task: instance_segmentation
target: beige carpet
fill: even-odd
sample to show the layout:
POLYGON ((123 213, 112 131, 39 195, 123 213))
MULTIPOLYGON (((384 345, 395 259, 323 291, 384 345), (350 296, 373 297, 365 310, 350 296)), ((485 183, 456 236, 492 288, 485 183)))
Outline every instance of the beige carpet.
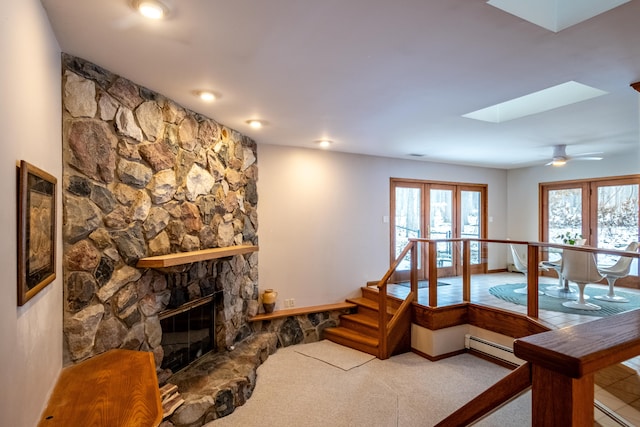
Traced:
POLYGON ((343 370, 347 371, 362 365, 376 358, 369 354, 343 346, 327 340, 323 340, 314 343, 304 344, 294 346, 295 352, 318 360, 343 370))
MULTIPOLYGON (((318 426, 353 427, 363 426, 416 427, 432 426, 507 374, 509 370, 466 354, 435 362, 431 362, 410 352, 384 361, 374 359, 347 371, 298 352, 300 345, 280 349, 258 368, 256 389, 248 401, 228 416, 208 423, 206 427, 243 426, 314 427, 318 426)), ((530 426, 530 394, 526 394, 477 424, 481 426, 530 426)))

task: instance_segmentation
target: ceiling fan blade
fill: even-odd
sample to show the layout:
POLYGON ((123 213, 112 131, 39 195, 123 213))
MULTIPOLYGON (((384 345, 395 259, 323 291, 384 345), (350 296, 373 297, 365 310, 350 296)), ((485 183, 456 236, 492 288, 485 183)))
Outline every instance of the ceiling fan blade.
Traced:
POLYGON ((605 153, 600 151, 601 152, 592 152, 580 153, 570 156, 575 158, 580 157, 585 157, 598 156, 605 153))
POLYGON ((592 161, 601 160, 604 158, 602 157, 598 157, 588 156, 590 157, 584 156, 580 156, 576 157, 572 157, 568 160, 583 160, 592 161))

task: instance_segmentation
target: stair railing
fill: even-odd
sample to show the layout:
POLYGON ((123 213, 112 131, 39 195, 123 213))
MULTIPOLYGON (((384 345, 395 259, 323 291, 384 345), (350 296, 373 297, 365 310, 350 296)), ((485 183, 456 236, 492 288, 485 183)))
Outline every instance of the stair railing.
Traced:
POLYGON ((597 371, 640 355, 640 310, 633 310, 624 313, 561 329, 533 335, 516 340, 514 344, 515 355, 527 362, 440 422, 435 426, 468 425, 493 412, 531 386, 532 394, 532 426, 594 426, 594 376, 597 371))
MULTIPOLYGON (((390 267, 383 277, 377 284, 379 292, 378 298, 379 310, 378 314, 379 334, 378 358, 383 359, 390 357, 398 344, 404 332, 410 328, 411 304, 418 299, 418 248, 421 243, 425 243, 428 259, 428 278, 437 284, 437 243, 442 241, 451 242, 462 242, 463 266, 463 299, 468 302, 470 298, 470 239, 442 239, 434 240, 418 238, 412 238, 390 267), (411 262, 410 271, 410 292, 391 319, 387 322, 387 287, 389 279, 409 252, 411 262)), ((437 286, 429 286, 429 306, 437 307, 437 286)))
POLYGON ((378 358, 383 360, 389 358, 402 337, 404 327, 410 328, 411 303, 416 300, 417 296, 418 283, 417 278, 417 241, 411 240, 394 262, 377 285, 379 293, 378 298, 379 309, 378 313, 379 335, 378 358), (409 252, 411 252, 410 292, 392 318, 388 321, 387 306, 387 287, 388 281, 399 265, 409 252))
MULTIPOLYGON (((437 426, 468 425, 498 409, 531 386, 532 392, 532 427, 552 425, 577 426, 594 425, 594 376, 597 371, 640 355, 640 308, 616 315, 569 327, 524 337, 514 342, 514 355, 528 362, 440 422, 437 426)), ((537 242, 520 242, 480 239, 484 242, 526 244, 528 257, 528 316, 538 317, 538 269, 540 248, 553 248, 566 249, 566 245, 537 242)), ((639 253, 584 247, 571 247, 572 250, 640 258, 639 253)), ((465 264, 469 258, 467 250, 463 248, 465 264)))

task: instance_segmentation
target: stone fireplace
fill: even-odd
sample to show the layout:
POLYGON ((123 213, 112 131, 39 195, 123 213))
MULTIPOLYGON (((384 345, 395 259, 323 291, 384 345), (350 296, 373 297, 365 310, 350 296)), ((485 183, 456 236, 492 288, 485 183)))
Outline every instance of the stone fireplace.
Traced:
POLYGON ((63 159, 64 325, 65 363, 73 363, 114 348, 153 351, 157 366, 175 370, 207 351, 228 348, 252 333, 246 319, 258 312, 258 256, 256 252, 159 269, 136 267, 138 260, 145 257, 210 248, 257 244, 257 176, 256 143, 249 138, 212 120, 180 106, 163 96, 82 59, 63 54, 63 159))
POLYGON ((338 325, 340 310, 248 322, 258 311, 258 252, 236 250, 239 246, 258 246, 257 187, 258 168, 255 142, 238 132, 183 107, 161 95, 80 58, 62 54, 63 123, 63 176, 61 188, 63 199, 64 352, 65 364, 75 363, 114 348, 121 348, 153 352, 161 385, 170 377, 186 402, 171 416, 169 426, 195 427, 228 414, 247 400, 256 384, 256 367, 279 347, 320 340, 323 329, 338 325), (166 254, 190 253, 213 248, 222 256, 163 266, 145 264, 145 259, 166 254))

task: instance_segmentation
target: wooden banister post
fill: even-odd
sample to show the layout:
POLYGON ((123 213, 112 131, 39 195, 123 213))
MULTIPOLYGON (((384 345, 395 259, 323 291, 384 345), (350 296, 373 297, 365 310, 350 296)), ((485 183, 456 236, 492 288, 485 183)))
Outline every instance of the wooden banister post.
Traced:
POLYGON ((539 305, 538 302, 538 272, 539 254, 538 247, 530 245, 527 245, 527 315, 531 317, 538 318, 539 305))
POLYGON ((429 291, 429 307, 437 307, 437 281, 438 277, 437 270, 437 242, 433 241, 428 241, 428 280, 430 284, 428 291, 429 291))
POLYGON ((471 271, 470 248, 470 240, 463 240, 463 260, 462 273, 463 295, 463 302, 470 302, 471 289, 471 271))
POLYGON ((411 259, 410 282, 410 286, 411 292, 414 292, 416 296, 418 293, 418 246, 420 243, 416 241, 413 241, 410 253, 411 259))

